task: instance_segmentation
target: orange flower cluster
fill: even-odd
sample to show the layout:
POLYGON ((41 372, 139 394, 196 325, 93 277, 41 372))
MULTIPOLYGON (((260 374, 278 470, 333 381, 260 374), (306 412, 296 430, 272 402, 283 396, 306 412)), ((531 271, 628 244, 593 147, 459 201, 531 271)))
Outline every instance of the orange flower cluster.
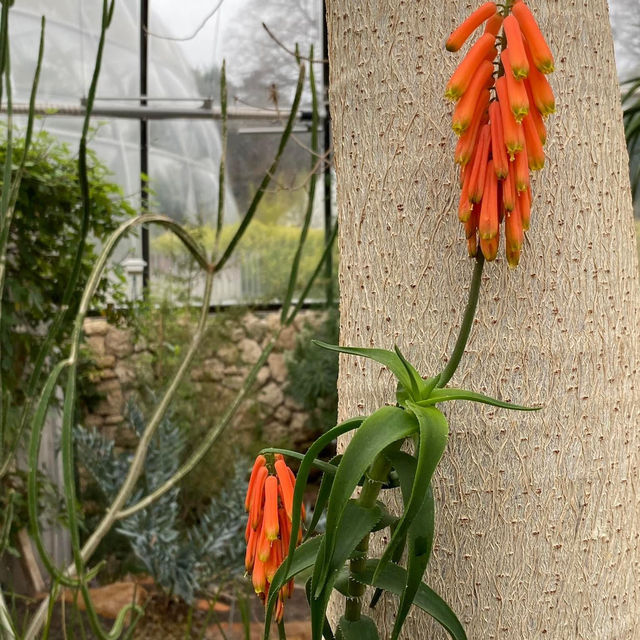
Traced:
MULTIPOLYGON (((261 455, 257 457, 252 470, 245 502, 245 508, 249 514, 245 535, 247 546, 245 565, 247 572, 251 574, 255 593, 266 603, 270 584, 276 571, 286 557, 288 552, 292 530, 292 510, 295 476, 280 454, 276 454, 274 466, 275 475, 270 474, 265 456, 261 455)), ((292 578, 280 591, 276 609, 276 620, 281 622, 284 609, 284 599, 293 595, 294 582, 292 578)), ((297 543, 301 540, 301 529, 299 529, 297 543)), ((304 507, 301 514, 304 521, 304 507)))
POLYGON ((554 94, 545 75, 554 70, 553 56, 531 12, 522 0, 505 4, 502 14, 494 2, 487 2, 473 12, 447 39, 446 48, 450 51, 458 51, 474 31, 485 23, 484 33, 472 46, 451 77, 444 96, 457 103, 453 113, 452 128, 459 137, 454 160, 460 165, 462 190, 458 212, 459 219, 464 224, 470 257, 476 255, 478 246, 487 260, 494 260, 498 250, 500 225, 504 219, 505 249, 508 264, 514 268, 518 264, 525 231, 529 228, 531 201, 529 172, 542 169, 545 157, 543 147, 546 141, 546 129, 543 119, 555 110, 554 94), (502 44, 500 54, 495 44, 502 44))

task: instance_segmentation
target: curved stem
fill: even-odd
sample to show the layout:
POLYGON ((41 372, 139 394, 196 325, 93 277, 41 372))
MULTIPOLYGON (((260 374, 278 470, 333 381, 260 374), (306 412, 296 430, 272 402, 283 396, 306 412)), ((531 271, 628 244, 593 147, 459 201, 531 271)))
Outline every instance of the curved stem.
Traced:
POLYGON ((242 387, 219 421, 209 432, 184 464, 164 483, 151 493, 137 502, 125 508, 119 508, 115 514, 115 518, 119 520, 130 516, 153 503, 161 496, 175 486, 197 466, 216 441, 220 434, 224 431, 251 390, 259 371, 267 360, 279 337, 281 330, 279 330, 265 347, 247 377, 242 387))
POLYGON ((478 301, 482 272, 485 260, 481 252, 479 252, 476 261, 469 291, 469 295, 460 330, 455 346, 450 359, 440 376, 436 387, 444 387, 449 381, 454 374, 459 364, 467 344, 476 310, 478 301))

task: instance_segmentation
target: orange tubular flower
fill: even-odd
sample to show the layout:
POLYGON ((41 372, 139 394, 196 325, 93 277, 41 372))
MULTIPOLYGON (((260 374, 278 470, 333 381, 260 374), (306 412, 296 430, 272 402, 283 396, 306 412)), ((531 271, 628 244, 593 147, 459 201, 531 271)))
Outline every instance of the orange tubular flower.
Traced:
POLYGON ((455 162, 464 167, 472 159, 476 144, 477 138, 484 119, 486 115, 486 110, 489 103, 489 91, 485 91, 480 98, 470 126, 464 134, 459 139, 454 156, 455 162))
POLYGON ((515 119, 519 124, 529 111, 529 102, 525 86, 523 81, 516 78, 513 73, 511 67, 509 50, 505 48, 502 52, 500 57, 504 68, 509 105, 515 119))
POLYGON ((475 257, 477 253, 477 239, 478 221, 479 215, 476 208, 474 208, 469 218, 465 223, 465 231, 468 247, 468 252, 470 257, 475 257))
POLYGON ((254 490, 258 474, 260 468, 264 467, 266 463, 266 459, 263 455, 259 455, 256 459, 252 469, 248 488, 245 503, 245 510, 249 511, 251 506, 251 502, 253 498, 254 490))
POLYGON ((445 97, 453 101, 457 101, 464 93, 467 89, 480 64, 494 46, 495 38, 492 34, 484 34, 471 48, 467 54, 460 63, 448 83, 445 92, 445 97))
POLYGON ((500 13, 496 13, 486 22, 485 29, 484 33, 490 33, 497 36, 502 26, 504 18, 500 13))
POLYGON ((554 71, 554 61, 553 56, 543 36, 533 15, 527 6, 522 2, 517 2, 512 8, 512 13, 519 25, 522 33, 527 40, 530 50, 533 63, 538 70, 545 74, 550 73, 554 71))
POLYGON ((283 555, 286 556, 288 552, 290 542, 291 532, 291 522, 288 517, 286 513, 283 509, 279 509, 278 515, 279 519, 280 537, 284 553, 283 555))
POLYGON ((294 487, 290 476, 288 472, 288 468, 284 461, 279 460, 274 464, 279 484, 280 496, 287 515, 290 521, 292 519, 292 510, 294 487))
POLYGON ((467 171, 465 174, 465 178, 463 182, 458 211, 458 217, 461 222, 466 222, 471 215, 473 209, 473 205, 469 199, 468 192, 471 171, 467 171))
POLYGON ((497 196, 498 186, 498 181, 493 166, 493 161, 490 159, 486 167, 484 192, 479 219, 479 233, 481 239, 490 239, 494 237, 498 234, 499 227, 498 206, 497 196))
MULTIPOLYGON (((530 73, 528 79, 530 89, 536 107, 543 117, 555 112, 555 98, 550 85, 546 77, 532 64, 530 73)), ((531 54, 528 47, 525 42, 525 50, 530 60, 531 54)))
POLYGON ((451 34, 446 42, 446 50, 453 52, 457 51, 462 47, 469 36, 483 23, 497 13, 497 8, 494 2, 486 2, 467 17, 451 34))
POLYGON ((529 73, 529 62, 525 53, 521 30, 518 22, 514 16, 510 15, 503 20, 503 27, 510 53, 510 60, 513 73, 516 78, 526 78, 529 73))
POLYGON ((478 149, 475 157, 469 184, 469 198, 472 203, 477 203, 482 200, 484 189, 486 172, 491 140, 490 133, 490 125, 485 124, 482 129, 478 143, 478 149))
POLYGON ((272 546, 270 555, 268 559, 265 563, 265 573, 267 582, 271 583, 275 574, 283 559, 283 553, 281 541, 277 540, 272 546))
POLYGON ((528 158, 526 149, 523 150, 515 154, 515 159, 514 163, 515 171, 515 186, 518 193, 526 190, 529 184, 528 158))
POLYGON ((535 105, 535 102, 531 90, 529 80, 525 80, 524 82, 529 101, 531 107, 529 113, 533 120, 534 124, 542 145, 546 145, 546 128, 541 114, 535 105))
MULTIPOLYGON (((291 536, 291 518, 295 475, 286 464, 282 455, 276 455, 274 464, 268 463, 264 456, 259 456, 254 465, 244 506, 249 512, 249 519, 246 531, 247 547, 245 558, 246 571, 251 573, 254 590, 266 604, 271 581, 288 553, 291 536)), ((284 599, 291 596, 293 592, 293 579, 279 591, 276 612, 276 620, 281 621, 284 608, 284 599)), ((302 531, 300 527, 295 542, 300 543, 302 531)), ((301 514, 304 520, 304 510, 301 514)))
POLYGON ((508 263, 510 267, 514 268, 518 265, 520 257, 520 252, 523 241, 523 230, 519 207, 517 207, 505 217, 505 251, 508 263))
POLYGON ((497 256, 498 251, 499 247, 499 235, 495 235, 492 239, 486 239, 480 238, 480 248, 486 260, 490 262, 494 260, 497 256))
POLYGON ((271 552, 272 542, 265 536, 264 520, 259 531, 256 546, 256 561, 258 560, 264 563, 268 561, 271 552))
POLYGON ((277 540, 279 531, 278 524, 278 481, 276 476, 269 476, 265 482, 264 524, 264 529, 265 537, 270 541, 277 540))
POLYGON ((524 148, 524 135, 521 124, 517 123, 509 106, 506 83, 506 79, 502 75, 496 82, 496 91, 500 108, 504 135, 504 142, 510 157, 513 161, 514 154, 524 148))
POLYGON ((509 164, 504 141, 502 121, 499 104, 494 100, 489 107, 489 114, 491 126, 493 165, 495 172, 498 178, 503 179, 506 177, 509 171, 509 164))
POLYGON ((502 189, 502 202, 503 206, 506 211, 512 211, 516 205, 516 192, 514 178, 514 170, 512 169, 507 175, 503 182, 502 189))
POLYGON ((252 580, 254 588, 256 594, 264 594, 267 588, 265 569, 265 564, 257 559, 253 565, 252 580))
POLYGON ((457 136, 461 136, 469 127, 473 119, 482 91, 486 90, 486 85, 491 78, 493 73, 493 65, 488 60, 483 60, 480 64, 468 88, 457 104, 452 117, 452 127, 457 136))
POLYGON ((256 554, 256 547, 257 543, 258 535, 257 531, 251 530, 251 533, 247 541, 247 548, 245 556, 245 567, 247 572, 251 572, 256 554))
POLYGON ((525 137, 527 156, 529 169, 533 171, 541 170, 544 165, 545 159, 543 147, 531 115, 527 115, 523 121, 523 126, 525 137))
POLYGON ((257 472, 257 477, 253 489, 253 496, 250 497, 250 503, 249 517, 250 525, 253 530, 256 530, 262 518, 263 507, 264 503, 264 486, 268 473, 267 467, 260 467, 257 472))

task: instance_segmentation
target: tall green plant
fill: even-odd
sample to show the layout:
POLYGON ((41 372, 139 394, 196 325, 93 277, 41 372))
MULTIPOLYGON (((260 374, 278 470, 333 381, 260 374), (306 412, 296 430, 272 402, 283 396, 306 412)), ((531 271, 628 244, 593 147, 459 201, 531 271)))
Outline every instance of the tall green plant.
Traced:
MULTIPOLYGON (((152 441, 166 414, 176 390, 185 378, 206 329, 213 279, 230 258, 249 226, 277 168, 293 129, 304 84, 305 66, 300 64, 296 92, 277 151, 240 224, 224 247, 215 246, 210 253, 182 226, 162 215, 146 214, 123 222, 105 241, 79 297, 77 291, 84 261, 87 257, 87 239, 93 216, 93 204, 88 165, 87 135, 100 69, 106 34, 113 14, 114 0, 104 0, 95 68, 88 94, 85 120, 78 155, 78 181, 80 189, 80 214, 79 239, 71 249, 71 268, 61 299, 60 308, 42 339, 36 361, 26 386, 25 401, 18 423, 18 431, 30 433, 29 450, 28 504, 31 534, 42 560, 52 579, 51 590, 31 619, 24 637, 33 640, 43 631, 47 636, 53 605, 61 587, 66 586, 79 591, 87 611, 92 631, 97 638, 117 638, 122 632, 128 607, 122 610, 109 633, 101 627, 87 586, 101 568, 87 565, 100 542, 116 523, 148 507, 170 491, 188 473, 193 470, 228 425, 234 414, 250 392, 258 371, 264 364, 282 329, 292 324, 331 250, 336 231, 335 227, 317 263, 295 304, 289 294, 293 289, 306 234, 303 230, 285 294, 280 327, 268 342, 236 397, 196 449, 171 477, 151 493, 130 504, 144 468, 152 441), (102 285, 112 252, 120 240, 138 227, 145 224, 159 226, 171 231, 185 247, 205 275, 205 285, 197 323, 183 359, 159 399, 143 429, 123 481, 103 517, 83 545, 80 541, 80 522, 76 492, 76 474, 73 437, 77 398, 77 379, 84 320, 102 285), (60 388, 63 396, 61 445, 63 474, 63 488, 74 562, 64 570, 56 566, 43 543, 39 519, 37 462, 48 408, 60 388), (69 351, 60 355, 60 335, 70 332, 69 351), (40 380, 48 362, 51 368, 43 385, 40 380)), ((10 2, 2 2, 2 17, 0 25, 0 69, 4 77, 8 106, 7 147, 1 203, 0 254, 0 285, 4 282, 7 248, 19 183, 24 169, 25 153, 12 180, 12 141, 8 33, 10 2)), ((15 627, 0 596, 0 623, 8 639, 16 636, 15 627)), ((26 149, 30 144, 38 70, 31 97, 26 149)), ((313 129, 315 138, 318 119, 313 76, 311 72, 314 101, 313 129)), ((17 448, 15 444, 5 457, 3 470, 8 469, 17 448)), ((224 69, 222 74, 223 122, 226 130, 224 69)), ((224 200, 221 196, 218 205, 218 229, 223 218, 224 200)), ((312 208, 309 203, 303 228, 308 229, 312 208)))

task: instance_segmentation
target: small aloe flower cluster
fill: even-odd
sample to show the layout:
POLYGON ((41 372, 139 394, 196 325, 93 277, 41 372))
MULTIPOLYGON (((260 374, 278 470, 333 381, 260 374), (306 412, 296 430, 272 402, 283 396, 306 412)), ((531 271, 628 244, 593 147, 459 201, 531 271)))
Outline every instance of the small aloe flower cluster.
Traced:
MULTIPOLYGON (((276 454, 272 465, 268 463, 265 455, 259 455, 253 466, 245 502, 245 508, 249 514, 245 535, 247 546, 245 561, 245 568, 251 575, 256 594, 266 603, 270 585, 277 570, 288 553, 292 531, 292 510, 295 476, 291 469, 287 466, 282 455, 276 454), (270 466, 274 473, 270 473, 270 466)), ((276 620, 281 621, 284 609, 284 600, 293 594, 294 582, 292 578, 280 591, 276 611, 276 620)), ((299 528, 297 543, 301 540, 301 532, 299 528)), ((304 507, 302 516, 304 520, 304 507)))
POLYGON ((444 96, 457 103, 454 110, 452 128, 459 137, 454 160, 460 165, 462 190, 458 212, 459 219, 464 224, 470 256, 475 257, 479 246, 486 260, 494 260, 498 250, 500 225, 504 219, 505 249, 508 264, 514 268, 518 264, 525 231, 530 227, 531 192, 529 172, 542 169, 545 159, 543 147, 546 141, 546 129, 543 119, 555 110, 554 94, 545 75, 554 70, 553 56, 531 12, 522 0, 505 4, 502 14, 494 2, 487 2, 473 12, 447 39, 446 48, 450 51, 458 51, 474 31, 485 23, 484 33, 472 46, 451 77, 444 96), (502 44, 500 54, 495 44, 502 44))

